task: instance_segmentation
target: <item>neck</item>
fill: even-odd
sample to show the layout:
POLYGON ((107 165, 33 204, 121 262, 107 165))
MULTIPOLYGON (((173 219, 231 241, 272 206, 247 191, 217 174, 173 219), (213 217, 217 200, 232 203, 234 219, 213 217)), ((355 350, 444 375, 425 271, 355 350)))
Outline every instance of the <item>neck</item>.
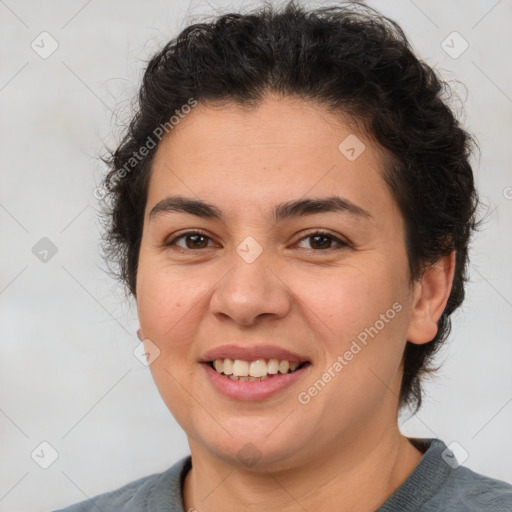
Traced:
POLYGON ((286 512, 295 512, 299 510, 325 510, 335 504, 337 512, 366 512, 375 510, 385 502, 405 480, 421 460, 422 454, 400 432, 396 423, 395 428, 382 431, 379 437, 370 437, 360 432, 357 439, 339 444, 340 448, 306 462, 302 466, 275 472, 248 470, 205 455, 202 449, 194 443, 190 442, 193 468, 186 476, 183 492, 185 510, 195 510, 206 512, 232 508, 239 511, 262 512, 271 509, 286 512), (376 440, 370 444, 369 439, 376 440))

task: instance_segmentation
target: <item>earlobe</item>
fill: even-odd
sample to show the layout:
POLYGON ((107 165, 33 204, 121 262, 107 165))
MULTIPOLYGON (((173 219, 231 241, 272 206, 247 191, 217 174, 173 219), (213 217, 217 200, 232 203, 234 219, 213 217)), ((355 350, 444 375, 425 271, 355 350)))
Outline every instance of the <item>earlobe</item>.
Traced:
POLYGON ((430 342, 436 336, 438 328, 438 322, 444 310, 451 292, 455 268, 455 250, 449 255, 443 257, 428 269, 424 273, 415 285, 411 320, 407 334, 407 340, 416 344, 422 344, 430 342))

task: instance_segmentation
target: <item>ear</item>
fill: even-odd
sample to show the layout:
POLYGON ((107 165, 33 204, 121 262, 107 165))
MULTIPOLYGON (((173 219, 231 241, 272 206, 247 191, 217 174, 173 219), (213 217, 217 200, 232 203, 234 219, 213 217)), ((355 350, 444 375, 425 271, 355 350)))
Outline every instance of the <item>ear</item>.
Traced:
POLYGON ((430 342, 436 335, 438 330, 438 322, 444 310, 451 291, 455 269, 455 250, 449 255, 443 257, 431 267, 425 271, 419 280, 414 284, 412 311, 412 316, 407 335, 407 340, 416 344, 422 344, 430 342))

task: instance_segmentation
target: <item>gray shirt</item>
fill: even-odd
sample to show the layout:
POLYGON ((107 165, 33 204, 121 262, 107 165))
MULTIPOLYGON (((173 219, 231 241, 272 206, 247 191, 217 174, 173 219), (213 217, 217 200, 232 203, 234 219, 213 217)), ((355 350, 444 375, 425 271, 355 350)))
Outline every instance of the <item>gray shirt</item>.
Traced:
MULTIPOLYGON (((458 466, 451 453, 440 439, 412 439, 414 443, 425 452, 419 464, 402 484, 376 512, 460 512, 464 511, 479 512, 512 512, 512 485, 505 482, 487 477, 462 466, 458 466)), ((61 510, 59 512, 185 512, 183 507, 182 488, 184 479, 192 464, 191 457, 189 456, 180 460, 165 472, 148 476, 128 484, 117 490, 103 494, 61 510)))

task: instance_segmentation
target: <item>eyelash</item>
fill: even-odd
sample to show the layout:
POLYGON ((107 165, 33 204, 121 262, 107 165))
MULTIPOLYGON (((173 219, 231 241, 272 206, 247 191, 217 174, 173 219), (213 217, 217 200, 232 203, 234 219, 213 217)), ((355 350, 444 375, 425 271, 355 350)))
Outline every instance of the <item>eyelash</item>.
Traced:
MULTIPOLYGON (((321 236, 329 239, 333 242, 337 243, 339 247, 331 247, 327 249, 305 249, 318 253, 324 253, 333 250, 341 250, 350 247, 349 243, 339 239, 327 231, 321 230, 316 230, 308 233, 299 239, 298 243, 306 239, 315 237, 316 236, 321 236)), ((174 238, 165 244, 166 247, 174 246, 177 240, 191 236, 198 235, 211 240, 209 236, 200 231, 189 231, 174 238)), ((208 249, 209 247, 197 249, 184 248, 179 246, 176 246, 179 250, 186 251, 193 251, 197 250, 208 249)))

